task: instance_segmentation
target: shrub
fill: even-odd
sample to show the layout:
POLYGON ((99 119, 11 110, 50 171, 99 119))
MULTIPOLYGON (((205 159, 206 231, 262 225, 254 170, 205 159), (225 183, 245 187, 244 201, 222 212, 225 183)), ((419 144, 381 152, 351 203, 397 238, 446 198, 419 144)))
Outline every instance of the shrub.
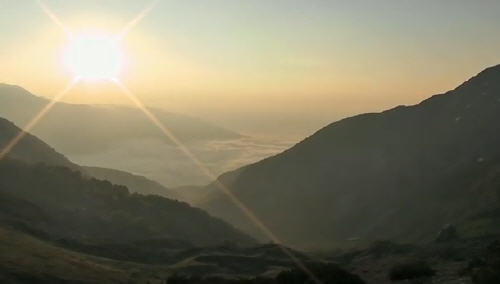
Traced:
POLYGON ((418 278, 423 277, 430 277, 435 275, 435 271, 431 268, 430 268, 428 264, 422 261, 418 261, 414 262, 409 262, 395 265, 389 272, 389 278, 392 280, 401 280, 418 278))
MULTIPOLYGON (((312 273, 316 277, 324 284, 363 284, 364 282, 360 277, 354 274, 348 272, 341 268, 337 265, 333 264, 316 264, 312 265, 308 265, 308 268, 312 273)), ((278 284, 297 284, 316 283, 301 269, 296 268, 288 271, 284 271, 280 273, 277 277, 275 282, 278 284)))
POLYGON ((376 241, 372 243, 368 250, 369 254, 374 256, 378 258, 381 257, 388 255, 401 254, 405 254, 410 252, 414 250, 415 248, 414 246, 406 244, 399 244, 389 241, 386 240, 382 241, 376 241))
MULTIPOLYGON (((204 278, 183 276, 181 275, 174 275, 167 279, 168 284, 232 284, 310 284, 316 284, 302 269, 295 268, 293 269, 281 272, 275 279, 269 278, 259 278, 261 277, 245 279, 228 279, 217 277, 208 277, 204 278)), ((364 284, 364 281, 356 275, 350 273, 344 270, 337 265, 333 264, 308 264, 308 269, 320 280, 322 284, 364 284)))
POLYGON ((484 257, 484 261, 482 261, 476 265, 478 267, 473 271, 472 276, 473 283, 480 284, 500 283, 500 241, 497 240, 488 246, 486 253, 484 257))
POLYGON ((472 275, 472 279, 473 283, 478 284, 491 284, 500 283, 500 271, 488 267, 486 268, 482 268, 477 271, 472 275))

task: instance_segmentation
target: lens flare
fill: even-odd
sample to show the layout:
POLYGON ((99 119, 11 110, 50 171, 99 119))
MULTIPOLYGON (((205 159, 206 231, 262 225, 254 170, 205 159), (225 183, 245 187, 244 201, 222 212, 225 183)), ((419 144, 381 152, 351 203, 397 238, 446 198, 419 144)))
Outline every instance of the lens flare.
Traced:
POLYGON ((123 53, 120 47, 120 42, 115 37, 106 35, 107 34, 95 32, 69 36, 69 43, 64 55, 64 62, 66 66, 74 75, 79 77, 83 80, 105 80, 118 77, 123 66, 123 53))
POLYGON ((299 269, 303 270, 316 284, 322 284, 315 274, 310 271, 300 259, 295 256, 293 252, 283 245, 280 239, 255 215, 255 213, 233 194, 231 190, 223 183, 195 156, 191 150, 187 147, 139 100, 139 98, 117 79, 111 80, 121 89, 124 94, 128 96, 131 100, 151 121, 156 127, 182 151, 200 170, 204 174, 212 180, 219 190, 221 190, 238 209, 242 211, 246 216, 252 222, 272 241, 281 249, 283 253, 291 259, 299 269))
POLYGON ((68 34, 69 44, 64 56, 64 60, 68 68, 74 73, 75 77, 68 87, 61 92, 29 122, 27 126, 0 151, 0 160, 7 155, 10 151, 63 96, 80 80, 112 80, 151 121, 169 139, 207 176, 211 178, 219 189, 271 240, 277 244, 284 254, 292 260, 298 268, 302 270, 317 284, 323 283, 305 265, 301 260, 294 255, 292 251, 285 247, 276 235, 254 214, 252 210, 237 198, 226 185, 221 182, 171 131, 127 88, 119 81, 118 76, 123 66, 123 55, 119 44, 121 39, 150 12, 159 0, 154 0, 142 11, 124 27, 123 31, 116 36, 109 36, 101 33, 88 33, 74 36, 68 28, 64 26, 51 10, 40 0, 36 0, 43 11, 59 26, 68 34))

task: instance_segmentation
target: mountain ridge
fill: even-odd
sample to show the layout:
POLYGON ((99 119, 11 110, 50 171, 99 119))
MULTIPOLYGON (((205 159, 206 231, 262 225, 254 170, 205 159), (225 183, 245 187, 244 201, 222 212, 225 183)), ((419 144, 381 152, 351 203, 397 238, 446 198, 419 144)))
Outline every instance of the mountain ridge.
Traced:
MULTIPOLYGON (((76 104, 63 102, 59 102, 54 105, 49 113, 38 124, 33 133, 66 155, 101 151, 111 146, 118 141, 122 142, 129 139, 160 138, 165 141, 162 136, 139 109, 124 105, 76 104), (80 130, 75 133, 75 129, 80 130)), ((211 139, 231 139, 243 137, 239 134, 204 121, 196 117, 167 112, 158 108, 148 108, 183 141, 211 139)), ((0 84, 0 117, 4 117, 19 125, 25 125, 50 99, 34 95, 27 90, 19 86, 6 84, 0 84), (24 110, 19 111, 20 104, 24 110)))
MULTIPOLYGON (((476 179, 492 185, 496 182, 485 174, 490 171, 496 173, 497 165, 500 161, 500 153, 495 145, 500 142, 499 127, 494 122, 499 119, 500 97, 500 64, 479 73, 453 90, 433 96, 413 106, 400 106, 378 113, 361 114, 332 123, 282 153, 241 168, 234 173, 224 174, 218 177, 274 231, 289 244, 306 245, 311 243, 338 244, 351 237, 374 238, 399 238, 404 241, 428 240, 445 222, 463 222, 476 209, 468 207, 462 200, 475 195, 470 191, 476 179), (410 236, 402 237, 410 228, 402 220, 416 220, 432 213, 440 217, 430 220, 420 233, 410 236), (406 228, 397 233, 385 224, 392 222, 406 228), (428 212, 413 205, 426 202, 428 212), (462 211, 457 208, 458 204, 465 206, 462 211), (441 211, 450 208, 447 214, 441 211)), ((216 192, 198 205, 215 215, 227 219, 234 225, 257 234, 257 230, 218 192, 213 184, 206 187, 207 192, 216 192)), ((480 188, 478 193, 485 203, 478 207, 486 210, 494 204, 485 197, 492 196, 491 189, 480 188)), ((471 232, 472 228, 463 228, 471 232)))

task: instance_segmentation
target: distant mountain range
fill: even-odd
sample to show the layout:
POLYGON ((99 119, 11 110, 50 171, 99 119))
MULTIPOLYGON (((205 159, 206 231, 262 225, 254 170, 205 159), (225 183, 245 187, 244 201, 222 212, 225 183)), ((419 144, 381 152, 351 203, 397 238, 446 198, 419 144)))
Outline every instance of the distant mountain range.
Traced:
MULTIPOLYGON (((253 240, 221 220, 210 216, 202 210, 181 202, 154 195, 131 194, 126 186, 113 184, 108 181, 95 179, 90 176, 111 177, 111 180, 120 180, 131 179, 125 183, 134 184, 138 187, 146 184, 150 193, 163 190, 160 186, 142 178, 125 173, 107 169, 83 168, 73 163, 36 137, 28 134, 13 149, 6 158, 0 161, 0 197, 2 204, 0 211, 0 222, 20 224, 30 231, 36 231, 53 239, 65 239, 89 242, 127 242, 153 239, 180 240, 195 245, 213 245, 228 241, 251 244, 253 240)), ((0 150, 21 130, 7 120, 0 119, 0 150)))
MULTIPOLYGON (((95 153, 114 147, 118 144, 133 140, 161 139, 166 142, 170 143, 138 108, 115 105, 89 105, 65 103, 59 102, 51 110, 37 125, 33 133, 66 155, 95 153)), ((159 109, 150 109, 182 142, 224 139, 231 139, 240 138, 241 135, 226 129, 221 128, 196 118, 178 114, 165 112, 159 109)), ((14 85, 0 84, 0 117, 6 118, 18 125, 23 126, 48 103, 49 99, 36 96, 24 89, 14 85)))
MULTIPOLYGON (((56 104, 37 124, 32 132, 71 160, 81 165, 97 166, 103 168, 111 168, 144 176, 170 188, 186 185, 205 185, 212 181, 165 136, 157 128, 138 108, 115 105, 94 105, 72 104, 61 102, 56 104)), ((272 141, 264 141, 241 135, 197 118, 168 112, 154 108, 149 108, 163 124, 202 161, 215 173, 219 174, 259 160, 285 149, 291 144, 272 141)), ((0 115, 23 128, 50 100, 37 96, 18 86, 0 84, 0 115)))
MULTIPOLYGON (((286 243, 304 247, 323 246, 341 246, 352 240, 368 242, 378 239, 387 239, 403 241, 423 241, 432 239, 445 223, 454 223, 462 234, 471 235, 499 230, 500 214, 494 213, 499 206, 500 184, 500 65, 485 70, 453 90, 430 98, 414 106, 401 106, 379 113, 363 114, 332 123, 283 153, 219 176, 219 180, 223 183, 286 243)), ((209 195, 199 205, 212 213, 257 236, 259 232, 213 183, 201 190, 209 195)))
POLYGON ((148 179, 142 176, 133 174, 123 171, 112 169, 98 167, 94 167, 84 166, 86 167, 81 167, 81 171, 86 174, 98 179, 111 181, 111 182, 127 186, 131 191, 142 194, 151 194, 158 195, 171 198, 178 198, 178 194, 177 191, 169 189, 158 183, 154 181, 148 179))

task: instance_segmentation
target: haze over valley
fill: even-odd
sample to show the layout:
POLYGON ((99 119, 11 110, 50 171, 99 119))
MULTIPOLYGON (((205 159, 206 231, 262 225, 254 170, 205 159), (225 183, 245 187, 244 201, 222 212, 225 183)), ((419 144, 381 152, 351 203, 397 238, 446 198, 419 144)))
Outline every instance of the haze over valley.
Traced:
MULTIPOLYGON (((169 187, 188 185, 204 185, 211 181, 169 140, 165 139, 138 109, 116 105, 91 105, 60 103, 55 106, 32 131, 78 164, 118 169, 149 177, 169 187)), ((215 125, 197 118, 156 109, 155 112, 159 117, 207 166, 214 173, 219 174, 259 160, 279 152, 291 145, 291 141, 266 138, 253 138, 215 125)), ((0 88, 0 114, 18 125, 26 125, 35 113, 50 101, 32 94, 18 86, 2 84, 0 88), (21 104, 23 109, 18 109, 21 104)))

